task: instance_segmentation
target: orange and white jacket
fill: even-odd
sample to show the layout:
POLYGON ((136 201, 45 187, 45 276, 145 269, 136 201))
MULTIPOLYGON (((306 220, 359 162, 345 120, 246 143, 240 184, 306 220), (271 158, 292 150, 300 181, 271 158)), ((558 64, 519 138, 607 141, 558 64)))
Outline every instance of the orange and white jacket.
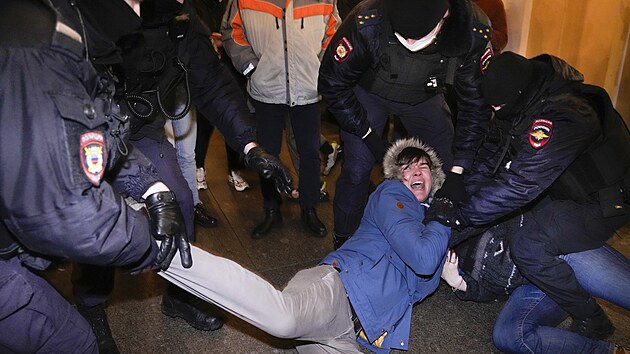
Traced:
POLYGON ((249 77, 248 91, 252 98, 265 103, 276 104, 285 104, 290 106, 303 105, 317 102, 320 98, 317 91, 317 84, 320 61, 327 46, 341 21, 336 6, 337 0, 230 0, 222 22, 223 45, 237 70, 249 77))

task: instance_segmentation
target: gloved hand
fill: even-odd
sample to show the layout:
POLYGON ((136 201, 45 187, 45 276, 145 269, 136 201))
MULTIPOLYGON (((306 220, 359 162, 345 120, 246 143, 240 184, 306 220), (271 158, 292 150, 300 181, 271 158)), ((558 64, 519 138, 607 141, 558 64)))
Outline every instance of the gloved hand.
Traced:
POLYGON ((441 188, 435 193, 434 198, 442 198, 442 197, 450 199, 454 205, 458 205, 460 202, 464 201, 467 196, 467 194, 464 188, 463 174, 453 173, 455 172, 449 172, 445 181, 441 188))
POLYGON ((427 211, 423 223, 427 224, 431 221, 436 221, 446 226, 451 227, 454 213, 454 206, 451 200, 442 196, 441 198, 433 198, 427 211))
POLYGON ((281 193, 291 193, 292 189, 292 179, 286 167, 275 157, 266 152, 262 147, 257 146, 252 148, 251 148, 245 156, 245 161, 248 167, 252 168, 255 170, 266 179, 273 178, 275 181, 277 189, 281 193))
POLYGON ((454 250, 452 249, 448 251, 446 259, 445 264, 442 271, 441 278, 445 280, 454 290, 460 290, 465 291, 466 287, 466 284, 462 276, 460 275, 458 265, 458 258, 454 250))
POLYGON ((157 257, 156 266, 162 270, 167 270, 177 251, 179 250, 182 266, 189 269, 192 265, 192 258, 190 248, 190 244, 186 232, 185 224, 178 204, 175 195, 172 191, 151 193, 145 200, 145 203, 156 239, 161 240, 160 250, 157 257))
POLYGON ((382 162, 383 158, 389 147, 389 144, 384 140, 376 133, 374 131, 370 131, 370 132, 363 140, 375 158, 379 163, 382 162))

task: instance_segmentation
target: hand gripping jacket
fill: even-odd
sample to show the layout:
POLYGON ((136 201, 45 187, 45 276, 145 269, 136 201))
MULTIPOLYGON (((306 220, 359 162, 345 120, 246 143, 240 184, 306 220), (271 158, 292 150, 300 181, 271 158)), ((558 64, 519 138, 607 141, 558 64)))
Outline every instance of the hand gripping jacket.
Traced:
POLYGON ((483 102, 479 88, 483 72, 492 54, 490 46, 491 29, 488 19, 479 8, 468 0, 451 0, 451 12, 435 44, 419 52, 414 53, 404 48, 394 36, 386 11, 385 0, 369 0, 357 5, 340 27, 325 54, 320 68, 319 89, 343 129, 360 137, 364 136, 368 129, 367 113, 355 97, 352 88, 358 85, 370 92, 391 101, 413 104, 418 103, 444 92, 446 84, 453 84, 457 94, 458 110, 454 165, 469 167, 490 119, 490 108, 483 102))
POLYGON ((112 79, 107 73, 99 75, 86 57, 86 29, 82 24, 82 16, 71 1, 6 0, 1 4, 15 11, 0 11, 4 15, 20 19, 15 33, 37 29, 37 34, 0 42, 0 66, 5 69, 0 77, 0 158, 3 167, 0 171, 0 217, 12 235, 27 251, 101 265, 129 265, 148 258, 158 252, 144 217, 128 209, 118 192, 124 192, 138 199, 149 186, 157 181, 155 170, 147 159, 133 150, 127 150, 124 140, 128 126, 127 120, 113 100, 112 79), (106 173, 115 167, 118 158, 127 155, 116 176, 116 188, 105 179, 106 173))

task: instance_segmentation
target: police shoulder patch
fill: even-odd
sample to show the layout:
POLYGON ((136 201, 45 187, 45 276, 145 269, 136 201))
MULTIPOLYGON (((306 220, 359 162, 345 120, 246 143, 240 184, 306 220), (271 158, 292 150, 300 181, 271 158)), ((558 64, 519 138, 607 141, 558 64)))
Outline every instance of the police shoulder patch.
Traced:
POLYGON ((333 54, 334 59, 338 62, 343 62, 348 59, 348 58, 353 50, 353 47, 349 40, 344 36, 341 39, 338 43, 333 54))
POLYGON ((553 128, 553 123, 551 120, 543 118, 536 118, 532 123, 529 134, 529 143, 534 149, 538 149, 542 147, 548 143, 552 136, 553 128))
POLYGON ((84 133, 80 137, 80 154, 81 162, 84 173, 90 182, 95 186, 99 186, 104 174, 107 154, 103 133, 98 131, 92 131, 84 133))
POLYGON ((483 53, 479 59, 480 69, 482 73, 483 75, 488 67, 488 66, 493 54, 492 50, 489 46, 483 53))

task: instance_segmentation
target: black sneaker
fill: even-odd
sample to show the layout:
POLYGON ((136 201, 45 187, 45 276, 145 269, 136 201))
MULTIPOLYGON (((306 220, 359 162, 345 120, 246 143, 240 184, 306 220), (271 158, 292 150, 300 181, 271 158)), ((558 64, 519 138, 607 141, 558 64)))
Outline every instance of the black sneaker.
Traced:
POLYGON ((78 305, 76 307, 78 311, 89 323, 95 335, 99 351, 102 354, 119 354, 119 350, 113 338, 108 322, 104 305, 99 305, 91 308, 78 305))
POLYGON ((614 327, 607 315, 599 305, 596 312, 593 316, 583 319, 578 319, 574 318, 569 330, 588 338, 599 340, 604 340, 614 333, 614 327))
POLYGON ((178 317, 183 319, 191 326, 199 330, 212 331, 220 329, 224 323, 222 319, 214 314, 210 304, 180 289, 173 285, 169 285, 167 292, 163 296, 161 309, 164 314, 171 317, 178 317))

